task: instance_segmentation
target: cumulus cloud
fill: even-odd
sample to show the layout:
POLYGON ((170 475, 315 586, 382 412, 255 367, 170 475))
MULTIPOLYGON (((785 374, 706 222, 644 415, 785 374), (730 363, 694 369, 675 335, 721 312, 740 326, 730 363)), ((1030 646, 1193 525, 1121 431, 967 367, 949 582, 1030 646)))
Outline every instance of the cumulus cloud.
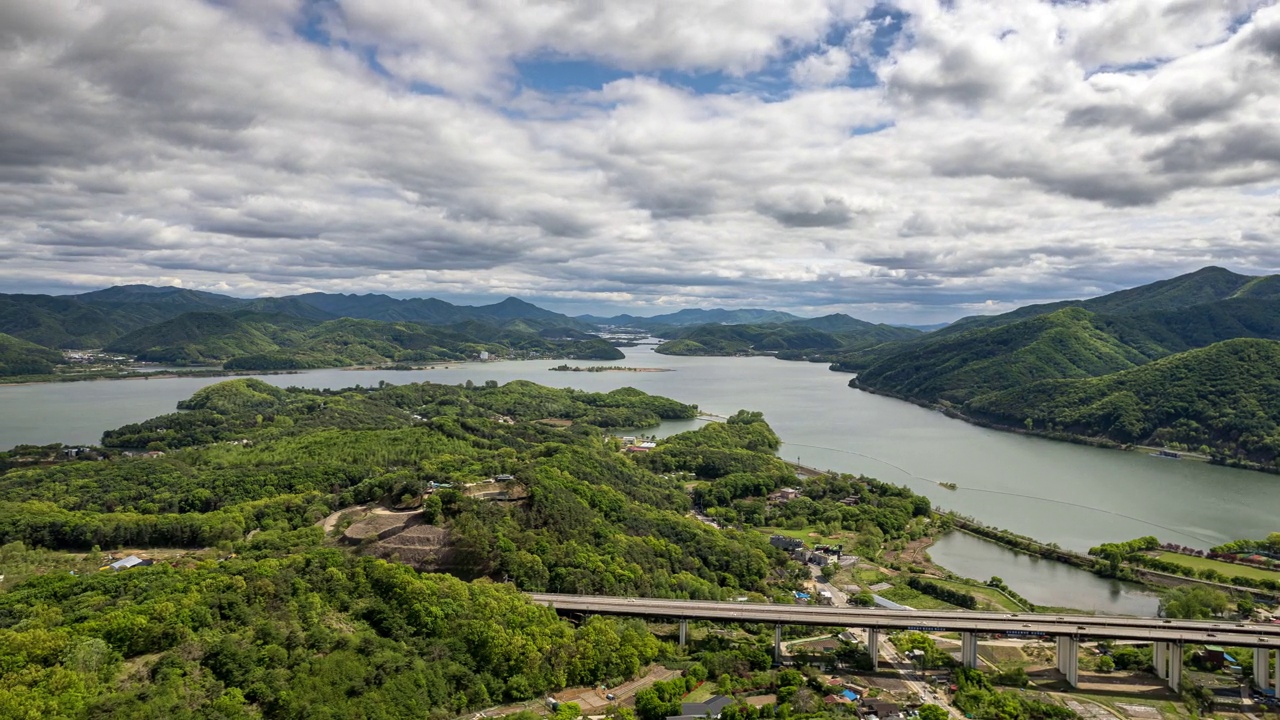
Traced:
POLYGON ((849 75, 853 62, 853 56, 842 47, 826 47, 820 51, 810 55, 799 61, 791 68, 790 75, 793 82, 803 87, 821 87, 828 86, 841 82, 849 75))
POLYGON ((1280 9, 1274 3, 1131 0, 1091 3, 954 0, 750 0, 547 3, 538 1, 282 0, 13 0, 0 5, 0 291, 89 288, 124 282, 174 283, 244 295, 326 290, 476 298, 516 294, 569 310, 749 304, 927 322, 1029 302, 1104 292, 1217 262, 1248 273, 1280 271, 1280 131, 1280 9), (534 83, 521 68, 529 61, 604 69, 599 82, 534 83))

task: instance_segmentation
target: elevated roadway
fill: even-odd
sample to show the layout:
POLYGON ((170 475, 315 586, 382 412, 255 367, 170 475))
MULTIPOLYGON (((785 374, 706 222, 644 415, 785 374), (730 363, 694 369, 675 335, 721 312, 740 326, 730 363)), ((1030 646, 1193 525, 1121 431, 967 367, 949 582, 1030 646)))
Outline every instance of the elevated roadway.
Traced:
POLYGON ((851 627, 890 631, 913 630, 999 634, 1063 636, 1191 644, 1210 644, 1257 648, 1280 648, 1280 625, 1115 616, 954 611, 892 610, 869 608, 701 601, 532 593, 531 598, 562 613, 583 613, 667 619, 689 619, 795 625, 851 627))
POLYGON ((894 631, 958 632, 961 636, 961 662, 968 667, 978 666, 977 634, 995 634, 1054 637, 1057 641, 1057 666, 1071 686, 1077 686, 1079 645, 1081 638, 1127 640, 1152 643, 1155 673, 1176 691, 1181 683, 1184 645, 1207 644, 1254 648, 1254 686, 1264 688, 1274 680, 1276 694, 1280 697, 1280 625, 1133 617, 1060 614, 901 610, 820 606, 701 601, 532 593, 530 598, 561 613, 614 615, 679 621, 681 645, 686 641, 688 619, 775 624, 775 659, 781 660, 781 629, 783 625, 865 628, 873 664, 878 663, 879 634, 894 631), (1277 650, 1277 673, 1271 679, 1268 672, 1272 647, 1277 650))

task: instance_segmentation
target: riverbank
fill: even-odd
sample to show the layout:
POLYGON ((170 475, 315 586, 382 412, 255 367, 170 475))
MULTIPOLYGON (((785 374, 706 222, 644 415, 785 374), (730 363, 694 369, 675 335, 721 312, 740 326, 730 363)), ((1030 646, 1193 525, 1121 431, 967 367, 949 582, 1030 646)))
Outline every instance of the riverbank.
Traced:
MULTIPOLYGON (((876 477, 929 496, 936 505, 1081 552, 1103 540, 1118 541, 1154 533, 1177 544, 1205 549, 1236 539, 1267 536, 1280 513, 1280 494, 1274 493, 1274 476, 1234 472, 1205 463, 1171 462, 1136 453, 1103 453, 1081 446, 983 429, 910 404, 847 389, 847 377, 828 371, 826 366, 761 358, 690 358, 655 355, 650 348, 637 348, 620 365, 677 369, 674 373, 547 373, 565 360, 474 362, 421 372, 317 370, 262 378, 271 384, 333 389, 426 380, 448 385, 522 380, 598 393, 629 387, 699 405, 703 420, 672 421, 656 435, 684 432, 742 409, 761 411, 784 442, 780 456, 819 469, 876 477), (942 489, 940 482, 955 482, 958 490, 942 489)), ((139 383, 64 383, 0 388, 0 406, 29 409, 21 413, 0 413, 0 447, 56 441, 72 445, 96 444, 105 431, 173 411, 176 404, 204 386, 227 378, 185 378, 139 383)))
POLYGON ((592 373, 601 372, 625 372, 648 373, 674 372, 674 369, 666 368, 638 367, 612 366, 590 366, 586 367, 562 365, 555 367, 549 368, 550 371, 561 372, 588 372, 592 373))
POLYGON ((919 407, 938 412, 949 418, 959 420, 975 426, 1023 436, 1034 437, 1103 449, 1137 452, 1149 455, 1158 455, 1163 452, 1177 453, 1177 457, 1163 455, 1159 456, 1173 460, 1187 460, 1238 469, 1250 470, 1272 474, 1280 474, 1280 467, 1271 466, 1238 459, 1223 461, 1210 456, 1163 447, 1124 443, 1105 438, 1009 425, 961 412, 951 405, 931 402, 894 393, 859 384, 856 376, 850 380, 849 387, 869 394, 909 403, 919 407))
POLYGON ((299 374, 300 370, 257 371, 253 370, 227 370, 208 368, 189 371, 168 370, 149 372, 123 372, 111 374, 50 375, 38 376, 20 376, 16 379, 12 378, 4 378, 0 383, 0 387, 7 386, 47 385, 74 382, 84 382, 114 380, 133 380, 234 377, 299 374))

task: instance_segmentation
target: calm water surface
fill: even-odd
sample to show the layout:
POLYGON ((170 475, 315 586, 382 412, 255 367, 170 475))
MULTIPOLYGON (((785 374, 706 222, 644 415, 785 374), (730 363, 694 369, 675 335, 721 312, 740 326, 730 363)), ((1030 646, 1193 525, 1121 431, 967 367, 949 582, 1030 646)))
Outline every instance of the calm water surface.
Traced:
MULTIPOLYGON (((660 356, 649 347, 625 348, 628 358, 615 364, 673 369, 664 373, 576 373, 548 371, 563 361, 492 362, 418 371, 353 371, 332 369, 261 377, 270 384, 328 388, 423 381, 454 383, 528 379, 547 385, 599 390, 630 386, 698 405, 705 411, 725 416, 743 408, 761 411, 783 439, 782 457, 817 467, 874 476, 929 496, 936 504, 978 518, 984 522, 1082 551, 1100 542, 1154 534, 1164 540, 1202 548, 1236 538, 1261 537, 1280 528, 1280 477, 1194 463, 1071 445, 978 428, 913 405, 847 388, 849 375, 827 371, 825 365, 781 361, 771 358, 700 358, 660 356), (958 483, 956 492, 937 487, 937 481, 958 483)), ((0 387, 0 448, 22 443, 96 443, 104 430, 172 411, 178 401, 223 378, 120 380, 0 387)), ((661 434, 698 425, 690 421, 665 426, 661 434)))
POLYGON ((1155 616, 1158 608, 1158 597, 1137 585, 1099 577, 1072 566, 1017 552, 974 536, 959 531, 948 533, 927 550, 934 562, 963 576, 985 581, 994 576, 999 576, 1007 586, 1033 603, 1109 614, 1155 616))

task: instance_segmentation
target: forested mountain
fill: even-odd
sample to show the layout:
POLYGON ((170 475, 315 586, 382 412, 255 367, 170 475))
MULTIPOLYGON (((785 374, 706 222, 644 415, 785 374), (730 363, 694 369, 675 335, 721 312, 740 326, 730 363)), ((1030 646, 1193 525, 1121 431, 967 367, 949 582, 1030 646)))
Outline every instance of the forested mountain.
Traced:
POLYGON ((1249 374, 1202 383, 1207 392, 1195 402, 1171 402, 1167 414, 1158 408, 1159 390, 1168 384, 1161 371, 1193 375, 1203 366, 1234 373, 1244 366, 1227 361, 1226 349, 1254 348, 1256 358, 1271 358, 1267 343, 1252 346, 1245 339, 1280 340, 1280 283, 1274 277, 1250 278, 1213 267, 1190 275, 1078 303, 1064 303, 1050 313, 1041 305, 992 319, 990 326, 965 322, 912 340, 891 342, 841 355, 832 368, 859 374, 849 385, 918 401, 941 404, 972 418, 1040 431, 1101 437, 1128 442, 1143 440, 1207 446, 1221 456, 1269 466, 1273 455, 1267 420, 1243 421, 1237 417, 1239 393, 1221 384, 1249 378, 1249 374), (1111 382, 1124 383, 1119 393, 1135 392, 1135 386, 1149 383, 1151 392, 1134 400, 1107 395, 1111 382), (1148 372, 1145 366, 1164 358, 1148 372))
POLYGON ((123 333, 149 324, 148 320, 129 313, 123 313, 86 304, 70 298, 41 295, 0 295, 0 332, 50 348, 91 348, 102 347, 123 333))
POLYGON ((591 359, 620 359, 624 355, 609 343, 589 335, 570 330, 542 335, 526 330, 510 330, 475 321, 445 328, 408 322, 390 322, 345 318, 319 322, 292 316, 239 311, 228 313, 199 312, 187 314, 134 331, 109 344, 107 351, 131 354, 144 361, 175 363, 225 363, 229 370, 274 370, 405 362, 461 361, 485 351, 498 356, 518 353, 591 359))
POLYGON ((1154 442, 1277 468, 1280 457, 1280 342, 1270 340, 1236 339, 1181 353, 1132 369, 1094 378, 1043 381, 977 398, 965 407, 974 414, 1012 425, 1027 423, 1030 427, 1094 437, 1104 437, 1121 443, 1154 442))
POLYGON ((41 374, 52 372, 54 365, 62 362, 62 353, 4 334, 0 332, 0 377, 41 374))
POLYGON ((752 324, 785 323, 803 319, 795 315, 781 311, 762 309, 740 309, 732 310, 718 308, 714 309, 683 309, 677 312, 647 317, 641 317, 627 314, 608 317, 586 315, 576 318, 594 325, 624 326, 642 329, 681 327, 709 324, 752 324))
POLYGON ((921 334, 913 329, 883 324, 876 324, 861 320, 842 313, 837 313, 819 317, 791 321, 786 324, 792 327, 805 327, 832 333, 870 333, 881 332, 884 340, 912 337, 921 334))
MULTIPOLYGON (((75 296, 0 295, 0 332, 51 349, 101 348, 145 361, 182 364, 225 364, 228 370, 282 370, 402 362, 459 361, 487 352, 496 356, 540 356, 585 359, 620 359, 625 355, 610 344, 585 331, 583 323, 511 297, 494 305, 475 307, 455 306, 439 300, 399 300, 385 296, 316 295, 248 300, 178 288, 136 285, 115 287, 75 296)), ((43 360, 6 363, 7 376, 32 379, 53 373, 60 354, 42 354, 43 360), (17 372, 17 367, 41 372, 17 372)), ((95 369, 76 377, 109 374, 118 371, 95 369)))
POLYGON ((1237 298, 1185 308, 1118 316, 1097 314, 1074 307, 991 328, 977 328, 958 334, 933 333, 905 343, 892 343, 841 356, 836 368, 859 373, 858 385, 897 395, 929 401, 965 402, 982 394, 1045 379, 1097 376, 1143 364, 1158 358, 1234 338, 1280 339, 1280 299, 1237 298))
POLYGON ((237 308, 242 306, 245 301, 224 295, 175 287, 158 287, 146 285, 125 285, 69 296, 80 302, 102 307, 137 306, 151 306, 165 309, 173 314, 212 309, 237 308))
POLYGON ((674 355, 738 355, 771 352, 788 359, 797 359, 809 355, 826 357, 841 352, 921 335, 920 331, 886 325, 872 324, 843 315, 834 315, 818 319, 777 324, 701 325, 675 330, 668 335, 671 339, 657 347, 656 352, 674 355))
POLYGON ((718 530, 690 516, 685 484, 694 472, 725 503, 743 504, 744 521, 783 522, 779 515, 855 528, 872 545, 918 537, 928 526, 929 503, 906 490, 846 476, 815 479, 810 496, 775 509, 747 499, 798 479, 774 453, 779 439, 758 414, 740 412, 728 421, 669 438, 649 455, 624 453, 600 428, 650 426, 662 418, 691 417, 697 408, 629 389, 600 394, 546 388, 525 382, 468 387, 425 384, 336 391, 281 389, 252 379, 207 386, 181 405, 186 410, 107 433, 108 447, 147 445, 166 455, 134 459, 107 448, 108 460, 73 460, 0 472, 0 540, 9 556, 35 544, 49 548, 196 548, 190 556, 124 571, 50 572, 0 593, 0 713, 14 717, 451 717, 500 703, 533 699, 567 685, 617 684, 670 650, 637 621, 591 619, 576 628, 518 594, 521 589, 716 599, 748 592, 786 602, 810 573, 754 531, 718 530), (438 563, 462 577, 423 573, 376 557, 380 543, 341 544, 316 525, 333 511, 367 501, 397 506, 417 539, 441 538, 415 561, 426 570, 438 563), (487 502, 468 492, 499 473, 513 475, 520 502, 487 502), (566 429, 544 425, 546 417, 573 421, 566 429), (852 493, 862 500, 853 507, 837 502, 852 493))
MULTIPOLYGON (((987 393, 1050 378, 1091 377, 1134 367, 1151 359, 1106 331, 1096 315, 1078 308, 1069 308, 993 329, 981 329, 958 335, 946 336, 915 343, 878 358, 860 370, 856 381, 858 385, 909 398, 962 403, 987 393)), ((878 348, 866 355, 871 356, 882 351, 878 348)))
POLYGON ((189 312, 171 319, 130 332, 116 339, 105 348, 109 352, 124 353, 136 356, 139 360, 157 362, 216 362, 240 355, 267 352, 281 348, 272 336, 283 337, 287 332, 305 329, 312 323, 284 316, 259 315, 248 313, 189 312))
POLYGON ((1280 276, 1250 276, 1238 274, 1219 267, 1210 266, 1188 274, 1084 300, 1072 300, 1025 306, 1011 312, 993 316, 973 316, 961 319, 936 332, 940 335, 959 333, 980 327, 994 327, 1053 312, 1068 307, 1079 307, 1099 314, 1116 315, 1128 315, 1175 310, 1236 298, 1280 298, 1280 276))
POLYGON ((513 297, 508 298, 499 303, 483 306, 459 306, 433 298, 398 299, 378 294, 355 295, 312 293, 285 298, 315 307, 333 316, 390 321, 405 321, 439 325, 448 325, 468 321, 481 321, 500 325, 513 320, 541 321, 542 327, 555 326, 569 327, 580 330, 590 330, 593 326, 570 317, 541 308, 513 297))
POLYGON ((0 332, 51 348, 103 348, 123 335, 189 313, 216 313, 251 312, 321 321, 344 317, 437 325, 476 321, 532 333, 557 326, 587 332, 593 327, 574 319, 513 298, 489 306, 458 306, 436 299, 401 300, 382 295, 336 295, 319 293, 283 298, 244 299, 181 288, 129 285, 75 295, 61 296, 0 294, 0 332))

